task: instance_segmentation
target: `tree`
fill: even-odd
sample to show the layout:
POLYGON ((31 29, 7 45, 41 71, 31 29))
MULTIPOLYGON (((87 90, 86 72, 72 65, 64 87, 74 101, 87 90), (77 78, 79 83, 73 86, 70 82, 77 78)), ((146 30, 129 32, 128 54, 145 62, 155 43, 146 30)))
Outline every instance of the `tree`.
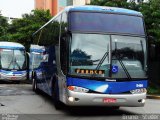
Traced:
POLYGON ((1 11, 0 13, 0 41, 5 41, 7 38, 8 22, 7 19, 1 15, 1 11))
POLYGON ((29 46, 29 43, 31 35, 36 31, 43 25, 47 22, 48 22, 51 17, 49 10, 46 11, 42 10, 31 10, 33 11, 29 14, 25 14, 21 16, 23 17, 20 19, 15 19, 13 20, 11 25, 9 26, 8 33, 8 39, 9 37, 8 41, 12 41, 21 43, 27 47, 29 46))
POLYGON ((153 36, 155 38, 156 42, 160 43, 160 0, 151 0, 147 3, 144 3, 140 4, 140 10, 139 8, 140 12, 142 12, 143 13, 146 26, 147 33, 149 36, 153 36))
POLYGON ((118 7, 123 7, 127 8, 128 7, 128 3, 126 1, 128 0, 92 0, 91 3, 93 5, 107 6, 118 7))

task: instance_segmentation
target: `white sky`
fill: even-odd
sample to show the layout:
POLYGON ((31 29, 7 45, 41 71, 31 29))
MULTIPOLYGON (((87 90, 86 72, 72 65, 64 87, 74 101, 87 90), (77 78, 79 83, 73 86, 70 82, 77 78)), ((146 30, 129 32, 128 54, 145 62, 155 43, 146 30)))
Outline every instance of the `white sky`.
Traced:
POLYGON ((34 0, 0 0, 0 10, 3 16, 8 17, 21 18, 21 15, 25 13, 30 13, 32 9, 33 11, 34 7, 34 0))

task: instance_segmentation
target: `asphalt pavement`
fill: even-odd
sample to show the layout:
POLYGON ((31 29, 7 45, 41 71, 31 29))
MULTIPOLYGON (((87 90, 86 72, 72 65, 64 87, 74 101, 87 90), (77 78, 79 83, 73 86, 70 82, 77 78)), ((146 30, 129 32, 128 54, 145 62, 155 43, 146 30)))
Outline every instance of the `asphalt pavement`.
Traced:
POLYGON ((147 99, 144 107, 122 107, 121 106, 119 110, 114 110, 109 108, 103 107, 69 107, 65 106, 60 110, 55 109, 55 107, 52 98, 43 93, 37 94, 35 94, 32 90, 32 86, 29 84, 0 84, 0 119, 7 120, 88 120, 92 119, 93 120, 115 120, 142 119, 152 119, 159 120, 160 118, 160 100, 158 99, 147 99))

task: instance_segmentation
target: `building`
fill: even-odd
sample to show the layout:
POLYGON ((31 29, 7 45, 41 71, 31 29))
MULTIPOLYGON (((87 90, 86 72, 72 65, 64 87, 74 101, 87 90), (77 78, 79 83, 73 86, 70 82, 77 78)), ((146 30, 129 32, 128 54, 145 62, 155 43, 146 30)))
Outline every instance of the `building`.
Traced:
POLYGON ((138 4, 138 3, 143 2, 148 2, 150 0, 127 0, 127 2, 134 2, 138 4))
POLYGON ((59 11, 63 10, 66 6, 68 6, 75 5, 73 6, 80 5, 84 5, 89 4, 91 0, 35 0, 35 9, 42 9, 47 10, 49 9, 52 16, 56 15, 59 11))
POLYGON ((35 9, 39 9, 48 10, 49 8, 51 15, 55 15, 57 12, 57 6, 58 8, 57 3, 59 1, 55 0, 35 0, 35 9))

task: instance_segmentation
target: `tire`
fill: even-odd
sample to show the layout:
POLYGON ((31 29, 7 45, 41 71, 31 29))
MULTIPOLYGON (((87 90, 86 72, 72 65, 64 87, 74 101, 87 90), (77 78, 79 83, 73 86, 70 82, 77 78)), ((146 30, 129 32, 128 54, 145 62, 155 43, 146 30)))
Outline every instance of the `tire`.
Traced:
POLYGON ((33 76, 32 81, 32 90, 37 93, 38 93, 37 83, 35 78, 33 76))
POLYGON ((12 83, 19 84, 20 84, 20 81, 15 81, 12 83))
POLYGON ((54 103, 54 105, 57 110, 61 110, 64 106, 64 105, 59 99, 58 90, 57 92, 58 88, 58 82, 56 79, 56 81, 52 86, 53 90, 52 88, 52 96, 54 103))
POLYGON ((111 107, 111 109, 116 110, 117 110, 121 107, 119 106, 113 106, 115 107, 111 107))

